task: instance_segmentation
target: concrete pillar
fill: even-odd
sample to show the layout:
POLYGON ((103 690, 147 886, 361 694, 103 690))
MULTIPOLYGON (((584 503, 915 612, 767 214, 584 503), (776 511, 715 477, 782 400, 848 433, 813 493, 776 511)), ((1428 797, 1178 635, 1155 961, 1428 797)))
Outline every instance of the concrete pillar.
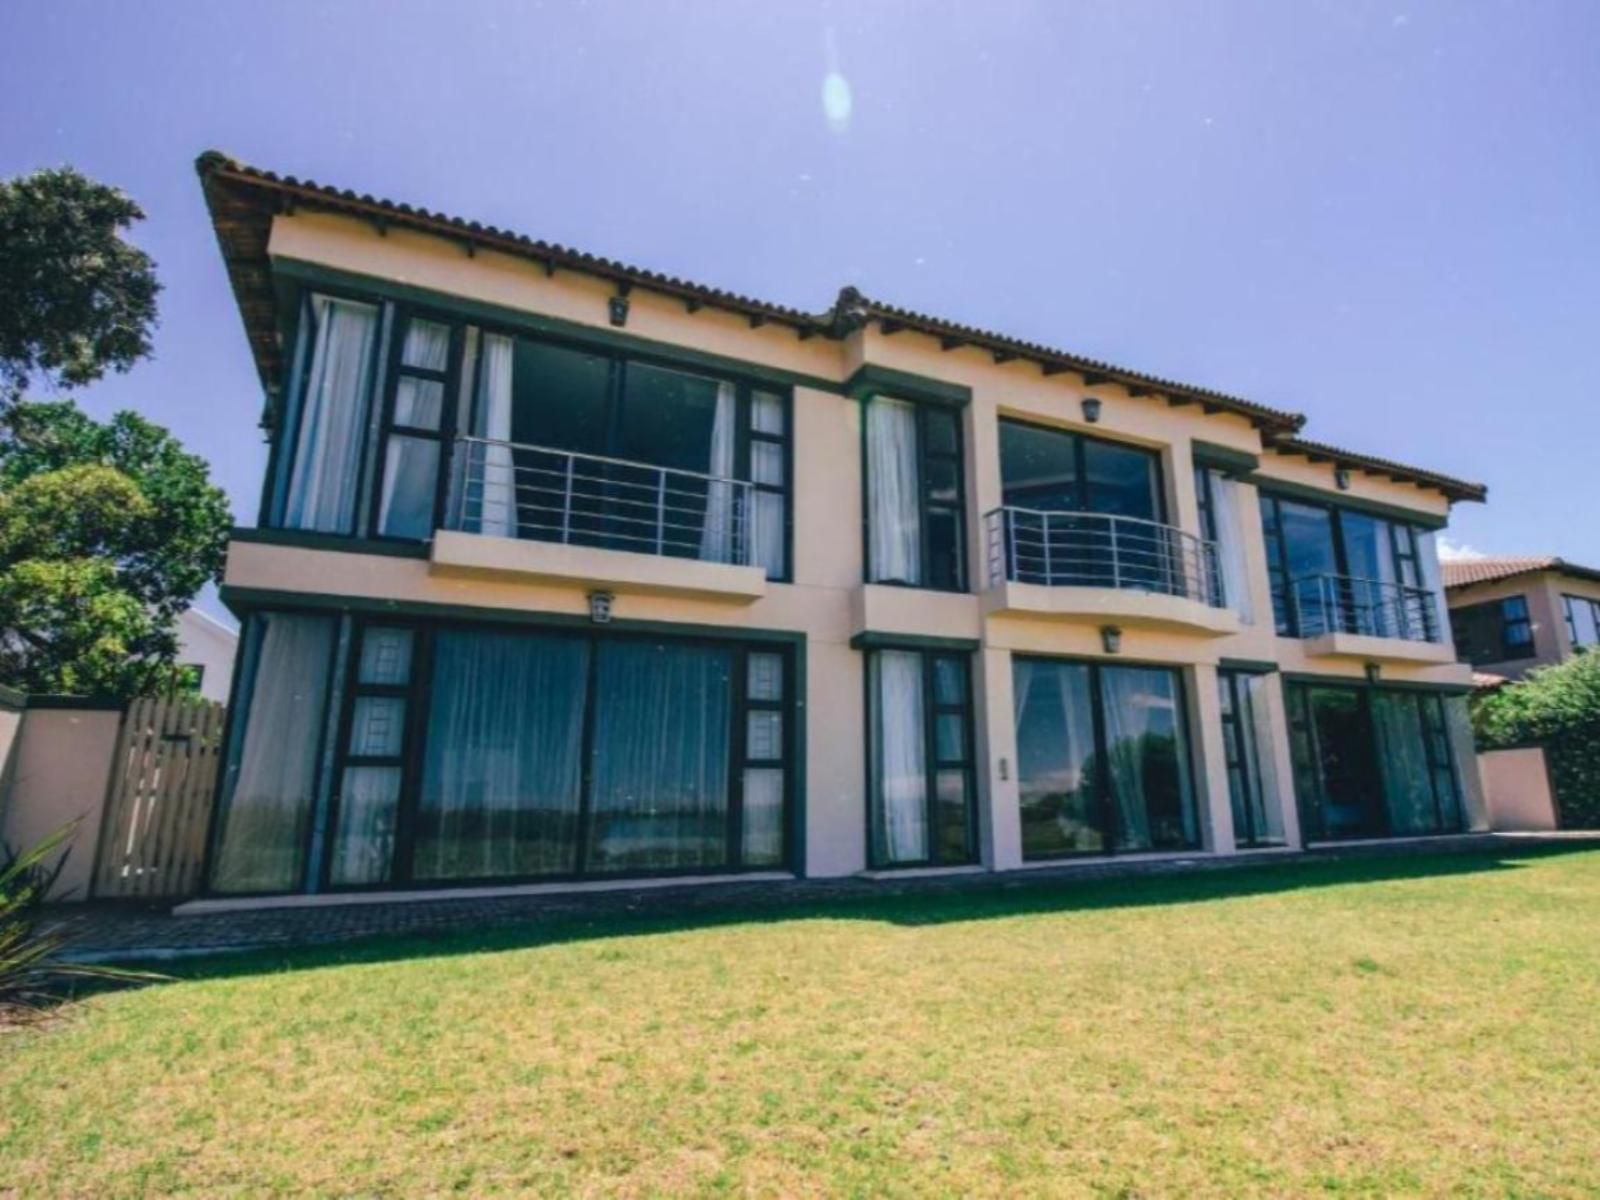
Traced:
POLYGON ((1299 820, 1288 717, 1284 689, 1278 676, 1269 676, 1269 686, 1260 690, 1260 699, 1267 710, 1270 738, 1266 744, 1257 746, 1262 760, 1262 774, 1267 777, 1269 769, 1272 788, 1266 797, 1267 803, 1279 804, 1286 846, 1299 849, 1303 846, 1303 835, 1299 820))
POLYGON ((1195 792, 1206 848, 1216 854, 1232 854, 1236 848, 1222 730, 1216 666, 1207 664, 1196 664, 1187 671, 1187 682, 1190 734, 1196 754, 1195 792))
POLYGON ((864 706, 863 655, 843 643, 812 640, 806 650, 805 755, 806 771, 804 805, 805 873, 809 878, 851 875, 866 868, 866 716, 864 706))
POLYGON ((979 770, 980 781, 979 820, 982 861, 993 871, 1011 870, 1021 865, 1023 860, 1017 775, 1018 771, 1011 656, 1010 650, 985 648, 975 656, 979 770))

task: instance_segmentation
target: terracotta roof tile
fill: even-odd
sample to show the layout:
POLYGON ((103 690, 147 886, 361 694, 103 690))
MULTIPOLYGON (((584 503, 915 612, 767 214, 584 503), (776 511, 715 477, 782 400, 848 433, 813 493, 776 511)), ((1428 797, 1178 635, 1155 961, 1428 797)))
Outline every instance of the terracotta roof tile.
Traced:
POLYGON ((1545 571, 1552 571, 1578 578, 1600 580, 1600 570, 1571 563, 1557 556, 1507 556, 1455 560, 1441 563, 1441 572, 1446 588, 1457 588, 1545 571))

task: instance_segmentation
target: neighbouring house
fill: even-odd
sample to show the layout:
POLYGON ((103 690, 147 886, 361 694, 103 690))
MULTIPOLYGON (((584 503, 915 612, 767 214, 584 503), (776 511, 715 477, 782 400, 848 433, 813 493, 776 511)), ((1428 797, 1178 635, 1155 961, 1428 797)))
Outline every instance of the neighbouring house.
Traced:
POLYGON ((178 637, 179 647, 176 661, 194 674, 203 699, 223 703, 228 700, 238 646, 238 634, 234 629, 199 609, 191 607, 180 614, 178 620, 178 637))
POLYGON ((1600 642, 1600 569, 1579 566, 1554 556, 1478 558, 1445 562, 1442 568, 1454 640, 1461 657, 1476 669, 1476 686, 1488 691, 1525 676, 1529 670, 1562 662, 1600 642))
POLYGON ((1435 544, 1455 502, 1484 500, 1481 484, 1300 438, 1301 415, 885 304, 846 287, 828 310, 810 314, 383 199, 277 175, 208 152, 197 169, 263 387, 271 456, 257 525, 234 531, 221 596, 242 622, 240 673, 210 844, 206 905, 648 878, 690 879, 1022 868, 1084 856, 1221 856, 1353 839, 1451 834, 1486 827, 1464 703, 1471 676, 1452 648, 1435 544))

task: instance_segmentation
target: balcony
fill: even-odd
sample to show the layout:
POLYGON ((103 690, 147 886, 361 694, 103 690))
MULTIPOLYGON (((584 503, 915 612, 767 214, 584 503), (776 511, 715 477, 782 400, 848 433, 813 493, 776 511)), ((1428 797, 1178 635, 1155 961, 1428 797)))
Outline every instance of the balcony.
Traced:
POLYGON ((985 610, 1054 617, 1108 619, 1121 623, 1216 636, 1239 632, 1238 617, 1223 605, 1216 544, 1174 527, 1139 518, 1087 512, 1049 512, 1005 506, 985 514, 989 582, 985 610))
POLYGON ((754 485, 735 479, 528 444, 462 436, 453 455, 445 527, 433 540, 432 565, 436 572, 473 575, 512 575, 542 581, 657 594, 674 594, 750 602, 766 594, 766 569, 754 564, 754 485))
POLYGON ((1294 579, 1288 588, 1294 626, 1309 654, 1422 662, 1453 662, 1453 649, 1442 639, 1435 595, 1430 589, 1387 581, 1319 573, 1294 579))

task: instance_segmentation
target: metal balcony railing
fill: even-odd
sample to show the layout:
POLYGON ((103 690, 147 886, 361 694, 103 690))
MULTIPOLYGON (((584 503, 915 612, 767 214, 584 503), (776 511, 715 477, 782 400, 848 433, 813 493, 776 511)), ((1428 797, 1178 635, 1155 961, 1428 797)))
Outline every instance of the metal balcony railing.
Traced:
POLYGON ((1435 594, 1429 589, 1388 581, 1324 574, 1297 578, 1289 585, 1296 631, 1304 639, 1328 633, 1345 633, 1428 642, 1440 641, 1435 594))
POLYGON ((752 483, 730 478, 538 446, 473 437, 460 437, 452 461, 446 526, 455 531, 547 541, 742 565, 751 563, 752 483))
POLYGON ((1174 527, 1134 517, 1078 512, 1049 512, 1005 506, 985 515, 990 584, 1004 580, 1053 586, 1090 586, 1145 591, 1188 598, 1215 607, 1223 607, 1216 544, 1174 527))

